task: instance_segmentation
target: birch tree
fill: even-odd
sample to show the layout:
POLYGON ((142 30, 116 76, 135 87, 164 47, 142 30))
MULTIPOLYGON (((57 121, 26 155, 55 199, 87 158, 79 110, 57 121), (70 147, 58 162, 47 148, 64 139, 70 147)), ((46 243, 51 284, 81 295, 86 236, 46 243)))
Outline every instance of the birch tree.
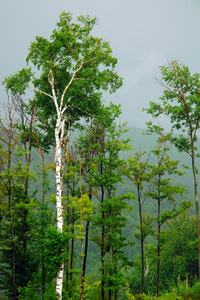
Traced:
MULTIPOLYGON (((36 36, 35 41, 31 43, 27 59, 27 63, 37 67, 39 71, 39 76, 35 76, 31 68, 23 69, 16 74, 10 76, 4 80, 6 88, 14 94, 18 93, 23 94, 28 87, 32 84, 35 95, 33 100, 28 103, 37 107, 37 121, 34 123, 42 135, 42 140, 47 144, 54 143, 55 151, 56 196, 57 206, 57 228, 61 233, 63 229, 63 207, 62 203, 63 185, 63 175, 62 170, 63 160, 62 147, 67 141, 67 133, 72 125, 82 118, 95 113, 101 105, 102 90, 114 92, 122 85, 122 80, 114 70, 118 60, 112 56, 112 52, 109 43, 100 38, 92 37, 91 32, 96 23, 96 18, 93 18, 81 16, 77 18, 77 23, 72 23, 72 14, 63 12, 60 16, 60 19, 52 33, 49 40, 43 37, 36 36)), ((59 299, 62 299, 63 273, 63 265, 61 265, 57 278, 56 290, 59 295, 59 299)))

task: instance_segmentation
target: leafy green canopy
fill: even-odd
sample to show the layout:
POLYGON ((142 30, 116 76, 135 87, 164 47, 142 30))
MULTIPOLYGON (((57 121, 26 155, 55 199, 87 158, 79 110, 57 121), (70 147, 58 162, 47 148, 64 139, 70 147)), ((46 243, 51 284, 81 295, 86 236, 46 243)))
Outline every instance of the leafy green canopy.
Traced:
MULTIPOLYGON (((162 77, 161 84, 164 88, 163 96, 159 98, 161 103, 150 102, 150 106, 148 109, 144 109, 149 114, 156 118, 163 114, 163 115, 170 116, 171 126, 171 131, 168 135, 168 138, 174 143, 178 150, 186 152, 191 156, 193 147, 197 139, 197 130, 199 129, 200 111, 200 76, 197 72, 192 76, 188 67, 180 64, 176 61, 172 61, 168 66, 160 66, 162 77), (176 136, 172 134, 175 132, 176 136)), ((148 122, 149 129, 162 135, 164 130, 160 126, 152 125, 152 122, 148 122)))
POLYGON ((72 23, 72 14, 64 12, 60 16, 60 20, 57 24, 51 35, 49 40, 43 37, 36 36, 35 41, 31 43, 28 56, 26 60, 28 64, 32 63, 39 71, 39 76, 35 76, 31 68, 23 69, 19 72, 6 78, 4 82, 6 89, 11 91, 14 95, 19 94, 23 94, 30 83, 34 86, 35 96, 29 104, 37 107, 37 116, 42 130, 50 132, 52 127, 55 127, 55 120, 56 109, 54 103, 55 96, 60 106, 63 97, 63 107, 66 107, 65 116, 66 114, 66 124, 73 123, 84 116, 94 115, 101 105, 102 94, 103 90, 112 93, 116 91, 122 84, 122 79, 115 71, 117 60, 113 55, 109 43, 100 38, 93 37, 91 33, 96 23, 96 18, 92 18, 81 16, 77 18, 77 23, 72 23))

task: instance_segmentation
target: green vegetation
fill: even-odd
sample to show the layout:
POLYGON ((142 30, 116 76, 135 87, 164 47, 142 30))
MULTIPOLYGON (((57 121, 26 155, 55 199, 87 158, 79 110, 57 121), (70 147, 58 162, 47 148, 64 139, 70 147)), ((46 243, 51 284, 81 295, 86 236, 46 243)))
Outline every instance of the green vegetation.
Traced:
POLYGON ((114 92, 122 85, 122 80, 115 71, 117 60, 112 55, 112 51, 108 43, 91 35, 96 19, 80 16, 75 24, 70 13, 62 13, 59 21, 49 40, 38 36, 32 44, 26 61, 40 69, 36 77, 31 68, 24 69, 5 79, 4 84, 9 96, 7 104, 7 118, 0 120, 1 139, 0 146, 0 299, 43 299, 133 300, 168 299, 200 299, 199 266, 199 256, 198 166, 199 95, 200 80, 198 74, 191 75, 188 68, 175 62, 161 68, 165 90, 159 104, 151 102, 147 112, 156 117, 163 113, 171 116, 171 131, 167 135, 164 129, 149 123, 147 132, 136 128, 127 128, 125 124, 118 124, 121 113, 120 105, 102 103, 102 90, 114 92), (32 99, 26 99, 26 92, 30 85, 34 85, 34 95, 32 99))

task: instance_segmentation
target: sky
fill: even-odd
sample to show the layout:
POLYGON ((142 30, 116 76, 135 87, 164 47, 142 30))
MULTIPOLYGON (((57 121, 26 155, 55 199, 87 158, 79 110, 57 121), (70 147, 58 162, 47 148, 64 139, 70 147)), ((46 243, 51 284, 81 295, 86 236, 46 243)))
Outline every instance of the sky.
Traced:
MULTIPOLYGON (((146 122, 152 118, 141 110, 149 106, 149 101, 157 101, 162 94, 163 88, 157 83, 155 78, 160 78, 159 66, 168 64, 170 60, 175 59, 189 67, 192 73, 200 73, 200 0, 194 0, 33 0, 0 0, 0 83, 7 76, 16 72, 26 66, 26 58, 30 44, 34 40, 36 35, 48 38, 59 19, 60 13, 64 11, 73 13, 74 21, 78 15, 88 15, 92 17, 97 16, 97 24, 94 29, 93 36, 102 37, 105 41, 109 41, 114 55, 118 60, 117 73, 124 78, 124 85, 114 94, 107 93, 102 96, 106 103, 112 102, 116 104, 121 104, 122 112, 121 121, 127 121, 129 126, 133 126, 146 129, 146 122)), ((0 84, 0 103, 2 104, 7 98, 4 87, 0 84)), ((160 125, 167 124, 167 119, 158 120, 160 125)))

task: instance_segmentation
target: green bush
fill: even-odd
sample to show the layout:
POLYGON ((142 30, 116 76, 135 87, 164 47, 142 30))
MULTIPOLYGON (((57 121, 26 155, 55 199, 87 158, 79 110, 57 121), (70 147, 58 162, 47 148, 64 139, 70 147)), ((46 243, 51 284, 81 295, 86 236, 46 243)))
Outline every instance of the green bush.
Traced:
POLYGON ((19 292, 20 294, 18 299, 21 300, 30 300, 28 299, 34 300, 38 300, 38 295, 36 289, 36 285, 30 282, 28 282, 27 286, 19 288, 19 292))
POLYGON ((200 282, 197 282, 194 286, 189 289, 189 297, 193 300, 199 300, 200 298, 200 282))

